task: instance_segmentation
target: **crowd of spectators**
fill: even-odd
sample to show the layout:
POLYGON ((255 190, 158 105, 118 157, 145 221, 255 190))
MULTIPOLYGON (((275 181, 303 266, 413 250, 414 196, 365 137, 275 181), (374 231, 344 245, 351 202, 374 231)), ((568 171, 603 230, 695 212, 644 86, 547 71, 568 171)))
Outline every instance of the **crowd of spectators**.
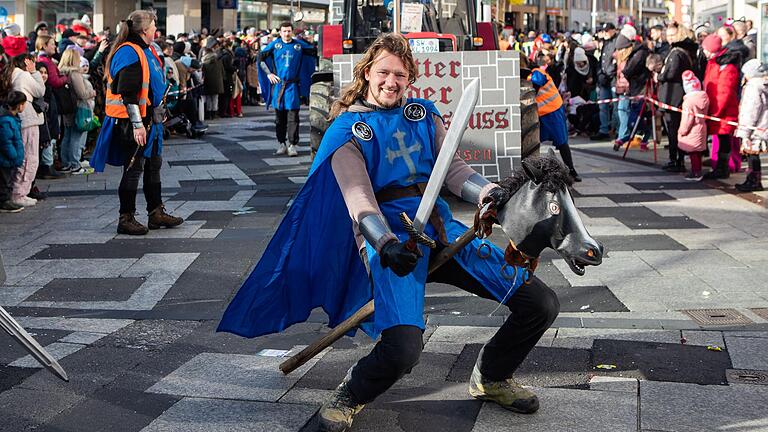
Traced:
MULTIPOLYGON (((93 33, 88 15, 67 25, 52 26, 44 22, 37 23, 28 35, 23 35, 18 24, 7 24, 0 33, 0 89, 0 119, 0 212, 18 212, 46 197, 35 185, 35 179, 60 179, 66 176, 92 173, 88 159, 93 148, 104 113, 105 95, 105 78, 104 63, 110 52, 114 35, 107 31, 93 33)), ((169 86, 168 105, 172 112, 183 114, 191 130, 205 130, 204 121, 219 117, 242 117, 242 105, 263 105, 258 83, 259 50, 278 36, 277 30, 267 31, 248 28, 239 32, 201 31, 164 36, 158 33, 153 49, 162 57, 169 86)), ((314 42, 312 34, 298 32, 298 37, 314 42)))
POLYGON ((764 113, 768 102, 768 67, 756 60, 756 32, 750 20, 728 21, 718 29, 702 24, 693 30, 677 23, 640 30, 629 22, 618 28, 612 23, 603 24, 597 32, 571 32, 552 34, 531 32, 525 34, 503 29, 499 31, 500 49, 520 50, 530 69, 537 67, 544 68, 552 78, 568 106, 569 130, 571 137, 583 135, 595 140, 613 140, 613 148, 617 151, 625 146, 639 146, 641 150, 647 150, 666 136, 669 160, 663 169, 674 172, 686 173, 685 155, 691 160, 687 180, 723 179, 740 170, 743 160, 749 163, 747 180, 735 187, 742 191, 762 191, 759 154, 764 152, 768 138, 768 114, 764 113), (709 158, 712 170, 704 174, 701 162, 709 158))

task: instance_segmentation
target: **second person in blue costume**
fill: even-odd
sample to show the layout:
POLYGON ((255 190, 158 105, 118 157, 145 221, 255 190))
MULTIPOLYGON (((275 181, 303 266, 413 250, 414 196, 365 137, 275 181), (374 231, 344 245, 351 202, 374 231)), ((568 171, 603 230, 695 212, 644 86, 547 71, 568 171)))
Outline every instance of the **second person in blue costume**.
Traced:
POLYGON ((307 97, 309 89, 309 80, 315 68, 316 49, 311 45, 301 40, 294 38, 292 23, 285 22, 280 25, 280 37, 269 44, 261 51, 259 67, 259 81, 268 106, 275 108, 276 118, 276 131, 278 146, 275 154, 279 155, 298 156, 297 147, 299 143, 299 110, 302 96, 307 97))

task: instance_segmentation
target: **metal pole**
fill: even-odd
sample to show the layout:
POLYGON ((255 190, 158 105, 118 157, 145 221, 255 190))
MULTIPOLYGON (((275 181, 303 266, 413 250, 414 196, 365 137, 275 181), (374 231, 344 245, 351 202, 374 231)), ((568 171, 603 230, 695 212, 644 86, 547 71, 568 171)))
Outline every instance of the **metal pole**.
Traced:
POLYGON ((400 0, 391 0, 394 2, 393 15, 393 32, 399 34, 400 32, 400 0))
MULTIPOLYGON (((634 0, 629 0, 629 17, 631 18, 633 17, 634 9, 634 0)), ((637 23, 634 24, 637 25, 637 23)))
POLYGON ((638 0, 639 17, 638 22, 639 20, 639 29, 643 28, 643 6, 644 0, 638 0))
POLYGON ((591 24, 591 28, 593 32, 596 31, 597 27, 597 0, 592 0, 591 24))

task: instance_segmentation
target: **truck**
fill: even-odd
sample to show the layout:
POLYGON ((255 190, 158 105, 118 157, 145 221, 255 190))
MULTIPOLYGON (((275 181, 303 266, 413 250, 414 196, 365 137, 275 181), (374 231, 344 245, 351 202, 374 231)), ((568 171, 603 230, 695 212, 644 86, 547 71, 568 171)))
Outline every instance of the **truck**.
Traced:
POLYGON ((351 80, 351 68, 368 46, 380 35, 396 29, 409 40, 420 75, 405 95, 434 101, 449 127, 451 113, 460 96, 465 79, 481 78, 481 99, 459 150, 459 155, 482 174, 492 179, 507 176, 523 157, 539 154, 539 132, 534 90, 524 78, 529 71, 520 52, 499 50, 497 32, 493 23, 480 20, 482 4, 479 0, 400 0, 399 13, 395 14, 395 0, 332 0, 330 5, 331 23, 318 28, 319 69, 313 74, 309 100, 310 144, 314 155, 330 122, 328 116, 332 103, 339 95, 341 88, 351 80))

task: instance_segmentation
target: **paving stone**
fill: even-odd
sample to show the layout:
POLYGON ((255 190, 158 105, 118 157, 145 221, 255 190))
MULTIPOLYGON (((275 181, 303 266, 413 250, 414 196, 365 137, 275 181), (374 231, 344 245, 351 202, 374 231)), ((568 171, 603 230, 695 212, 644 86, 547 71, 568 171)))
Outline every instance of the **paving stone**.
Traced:
POLYGON ((460 343, 440 342, 435 342, 430 339, 424 346, 423 352, 429 352, 449 354, 453 354, 457 355, 460 354, 464 347, 464 344, 460 343))
POLYGON ((646 250, 688 250, 688 248, 669 236, 656 234, 648 235, 603 235, 597 236, 597 240, 601 242, 607 251, 623 251, 646 250))
POLYGON ((276 402, 320 359, 316 357, 286 377, 277 367, 285 359, 281 358, 246 355, 203 353, 194 358, 153 386, 147 391, 183 396, 220 398, 276 402))
POLYGON ((560 312, 615 312, 628 311, 627 307, 605 286, 578 286, 576 287, 550 287, 556 292, 560 305, 560 312))
MULTIPOLYGON (((55 342, 44 347, 49 354, 57 360, 59 360, 84 348, 86 345, 60 342, 55 342)), ((27 355, 14 361, 8 366, 16 367, 37 368, 41 368, 43 367, 35 358, 30 355, 27 355)))
POLYGON ((664 217, 644 207, 610 207, 592 208, 585 207, 578 209, 590 217, 611 217, 615 218, 631 229, 664 229, 697 228, 706 229, 706 226, 688 217, 664 217))
POLYGON ((639 382, 636 378, 628 378, 608 376, 598 376, 600 375, 590 378, 589 383, 590 390, 626 392, 637 395, 639 382))
POLYGON ((663 201, 673 201, 675 198, 665 193, 645 193, 641 194, 609 194, 603 195, 608 199, 616 203, 641 203, 663 201))
POLYGON ((463 344, 485 344, 498 330, 498 328, 492 327, 451 326, 439 326, 429 339, 430 342, 445 342, 463 344))
POLYGON ((478 416, 473 432, 499 432, 524 430, 531 432, 568 432, 578 430, 587 430, 597 432, 634 431, 637 427, 637 395, 620 392, 604 392, 551 388, 535 388, 541 402, 541 408, 537 413, 530 415, 514 414, 492 403, 485 403, 478 416))
MULTIPOLYGON (((717 346, 724 349, 725 345, 722 332, 716 331, 700 331, 682 330, 682 336, 686 341, 685 343, 690 345, 717 346)), ((733 362, 733 353, 729 350, 732 362, 733 362)))
POLYGON ((615 369, 609 370, 597 369, 601 375, 631 377, 645 380, 694 383, 705 385, 726 384, 725 370, 733 368, 727 351, 712 351, 703 346, 698 346, 667 343, 597 339, 593 345, 593 367, 600 365, 616 365, 615 369))
MULTIPOLYGON (((0 368, 0 378, 5 372, 5 366, 29 354, 14 338, 12 338, 3 331, 3 336, 0 340, 0 368)), ((22 326, 40 345, 44 347, 57 342, 71 333, 61 330, 40 329, 22 326)), ((15 368, 11 366, 11 371, 15 368)), ((14 373, 8 372, 12 375, 14 373)))
POLYGON ((279 399, 279 403, 297 404, 321 406, 324 402, 330 398, 333 393, 333 390, 325 390, 294 387, 279 399))
POLYGON ((634 329, 568 328, 560 328, 552 344, 553 347, 570 348, 591 349, 596 339, 602 339, 670 343, 679 343, 680 335, 680 331, 646 330, 634 329))
POLYGON ((88 301, 97 299, 100 300, 126 300, 146 281, 142 278, 126 278, 112 278, 90 279, 86 281, 82 279, 54 279, 32 295, 28 297, 27 301, 88 301))
POLYGON ((768 371, 768 339, 762 338, 734 337, 726 335, 725 342, 733 364, 733 368, 739 369, 761 370, 768 371))
POLYGON ((284 432, 295 431, 302 427, 316 412, 317 407, 310 405, 288 404, 226 400, 184 398, 173 406, 141 431, 146 432, 164 432, 177 431, 200 432, 237 432, 241 431, 284 432))
POLYGON ((641 429, 683 432, 695 432, 707 430, 725 430, 762 431, 766 430, 765 407, 768 402, 768 387, 755 385, 708 386, 667 382, 640 381, 641 429))
POLYGON ((174 195, 173 199, 177 201, 228 201, 235 195, 235 191, 197 191, 193 192, 180 192, 174 195))
POLYGON ((52 389, 29 389, 16 387, 0 394, 0 415, 9 420, 3 424, 3 429, 9 427, 20 426, 19 430, 29 430, 43 424, 64 410, 82 401, 85 397, 70 391, 56 391, 52 389))

